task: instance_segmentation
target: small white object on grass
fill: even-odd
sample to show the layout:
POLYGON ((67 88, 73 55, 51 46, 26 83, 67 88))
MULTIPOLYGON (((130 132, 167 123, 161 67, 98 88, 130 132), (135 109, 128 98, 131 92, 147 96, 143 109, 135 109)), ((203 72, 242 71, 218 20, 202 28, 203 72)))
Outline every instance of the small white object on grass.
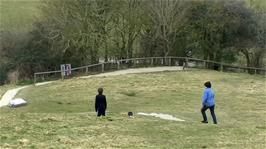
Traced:
POLYGON ((9 104, 10 104, 10 107, 16 107, 26 105, 27 103, 24 99, 20 98, 15 98, 17 99, 11 100, 9 104))
POLYGON ((152 116, 167 120, 178 121, 186 121, 181 119, 171 116, 173 115, 158 113, 159 114, 155 113, 147 113, 139 112, 136 114, 141 115, 148 116, 152 116))

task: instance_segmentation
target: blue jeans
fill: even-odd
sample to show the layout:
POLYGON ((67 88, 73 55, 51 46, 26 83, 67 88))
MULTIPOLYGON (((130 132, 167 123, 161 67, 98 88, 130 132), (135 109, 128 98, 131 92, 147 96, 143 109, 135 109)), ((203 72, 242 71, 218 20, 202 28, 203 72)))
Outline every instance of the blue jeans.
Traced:
POLYGON ((211 106, 202 105, 204 106, 201 108, 201 112, 203 117, 203 121, 207 122, 208 121, 207 118, 205 111, 208 109, 210 109, 210 111, 213 121, 214 124, 217 124, 216 116, 214 111, 215 107, 215 105, 211 106))

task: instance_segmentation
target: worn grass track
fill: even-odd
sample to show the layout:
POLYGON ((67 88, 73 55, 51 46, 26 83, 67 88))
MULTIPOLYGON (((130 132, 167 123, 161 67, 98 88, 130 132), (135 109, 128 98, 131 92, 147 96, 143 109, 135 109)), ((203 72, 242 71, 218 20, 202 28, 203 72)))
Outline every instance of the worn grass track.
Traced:
POLYGON ((10 84, 11 85, 6 85, 0 86, 0 101, 1 99, 1 98, 7 90, 12 89, 18 87, 16 85, 10 84))

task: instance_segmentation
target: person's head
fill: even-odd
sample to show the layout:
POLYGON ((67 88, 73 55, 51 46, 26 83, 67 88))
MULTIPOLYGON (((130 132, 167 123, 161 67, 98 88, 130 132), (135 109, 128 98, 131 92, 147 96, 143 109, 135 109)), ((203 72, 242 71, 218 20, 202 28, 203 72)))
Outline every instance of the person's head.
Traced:
POLYGON ((204 83, 204 86, 207 88, 211 88, 211 83, 212 82, 208 81, 204 83))
POLYGON ((101 95, 103 94, 103 88, 98 88, 98 92, 100 96, 101 95))

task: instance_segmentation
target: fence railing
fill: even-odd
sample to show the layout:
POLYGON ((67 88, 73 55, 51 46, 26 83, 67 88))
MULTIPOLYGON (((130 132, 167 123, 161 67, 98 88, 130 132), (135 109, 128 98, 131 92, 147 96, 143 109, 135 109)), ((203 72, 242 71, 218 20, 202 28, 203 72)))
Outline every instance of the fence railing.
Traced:
POLYGON ((68 78, 85 75, 90 75, 113 71, 118 70, 132 68, 148 67, 165 66, 181 66, 184 68, 182 69, 191 68, 214 69, 214 70, 228 72, 233 72, 244 73, 244 72, 252 74, 258 74, 266 76, 266 68, 257 68, 241 66, 237 66, 213 61, 199 59, 186 57, 174 57, 171 56, 167 57, 149 57, 139 58, 123 59, 115 61, 111 61, 102 63, 78 67, 71 69, 71 75, 67 76, 60 75, 63 73, 66 73, 60 70, 34 73, 34 83, 52 80, 63 79, 68 78))

